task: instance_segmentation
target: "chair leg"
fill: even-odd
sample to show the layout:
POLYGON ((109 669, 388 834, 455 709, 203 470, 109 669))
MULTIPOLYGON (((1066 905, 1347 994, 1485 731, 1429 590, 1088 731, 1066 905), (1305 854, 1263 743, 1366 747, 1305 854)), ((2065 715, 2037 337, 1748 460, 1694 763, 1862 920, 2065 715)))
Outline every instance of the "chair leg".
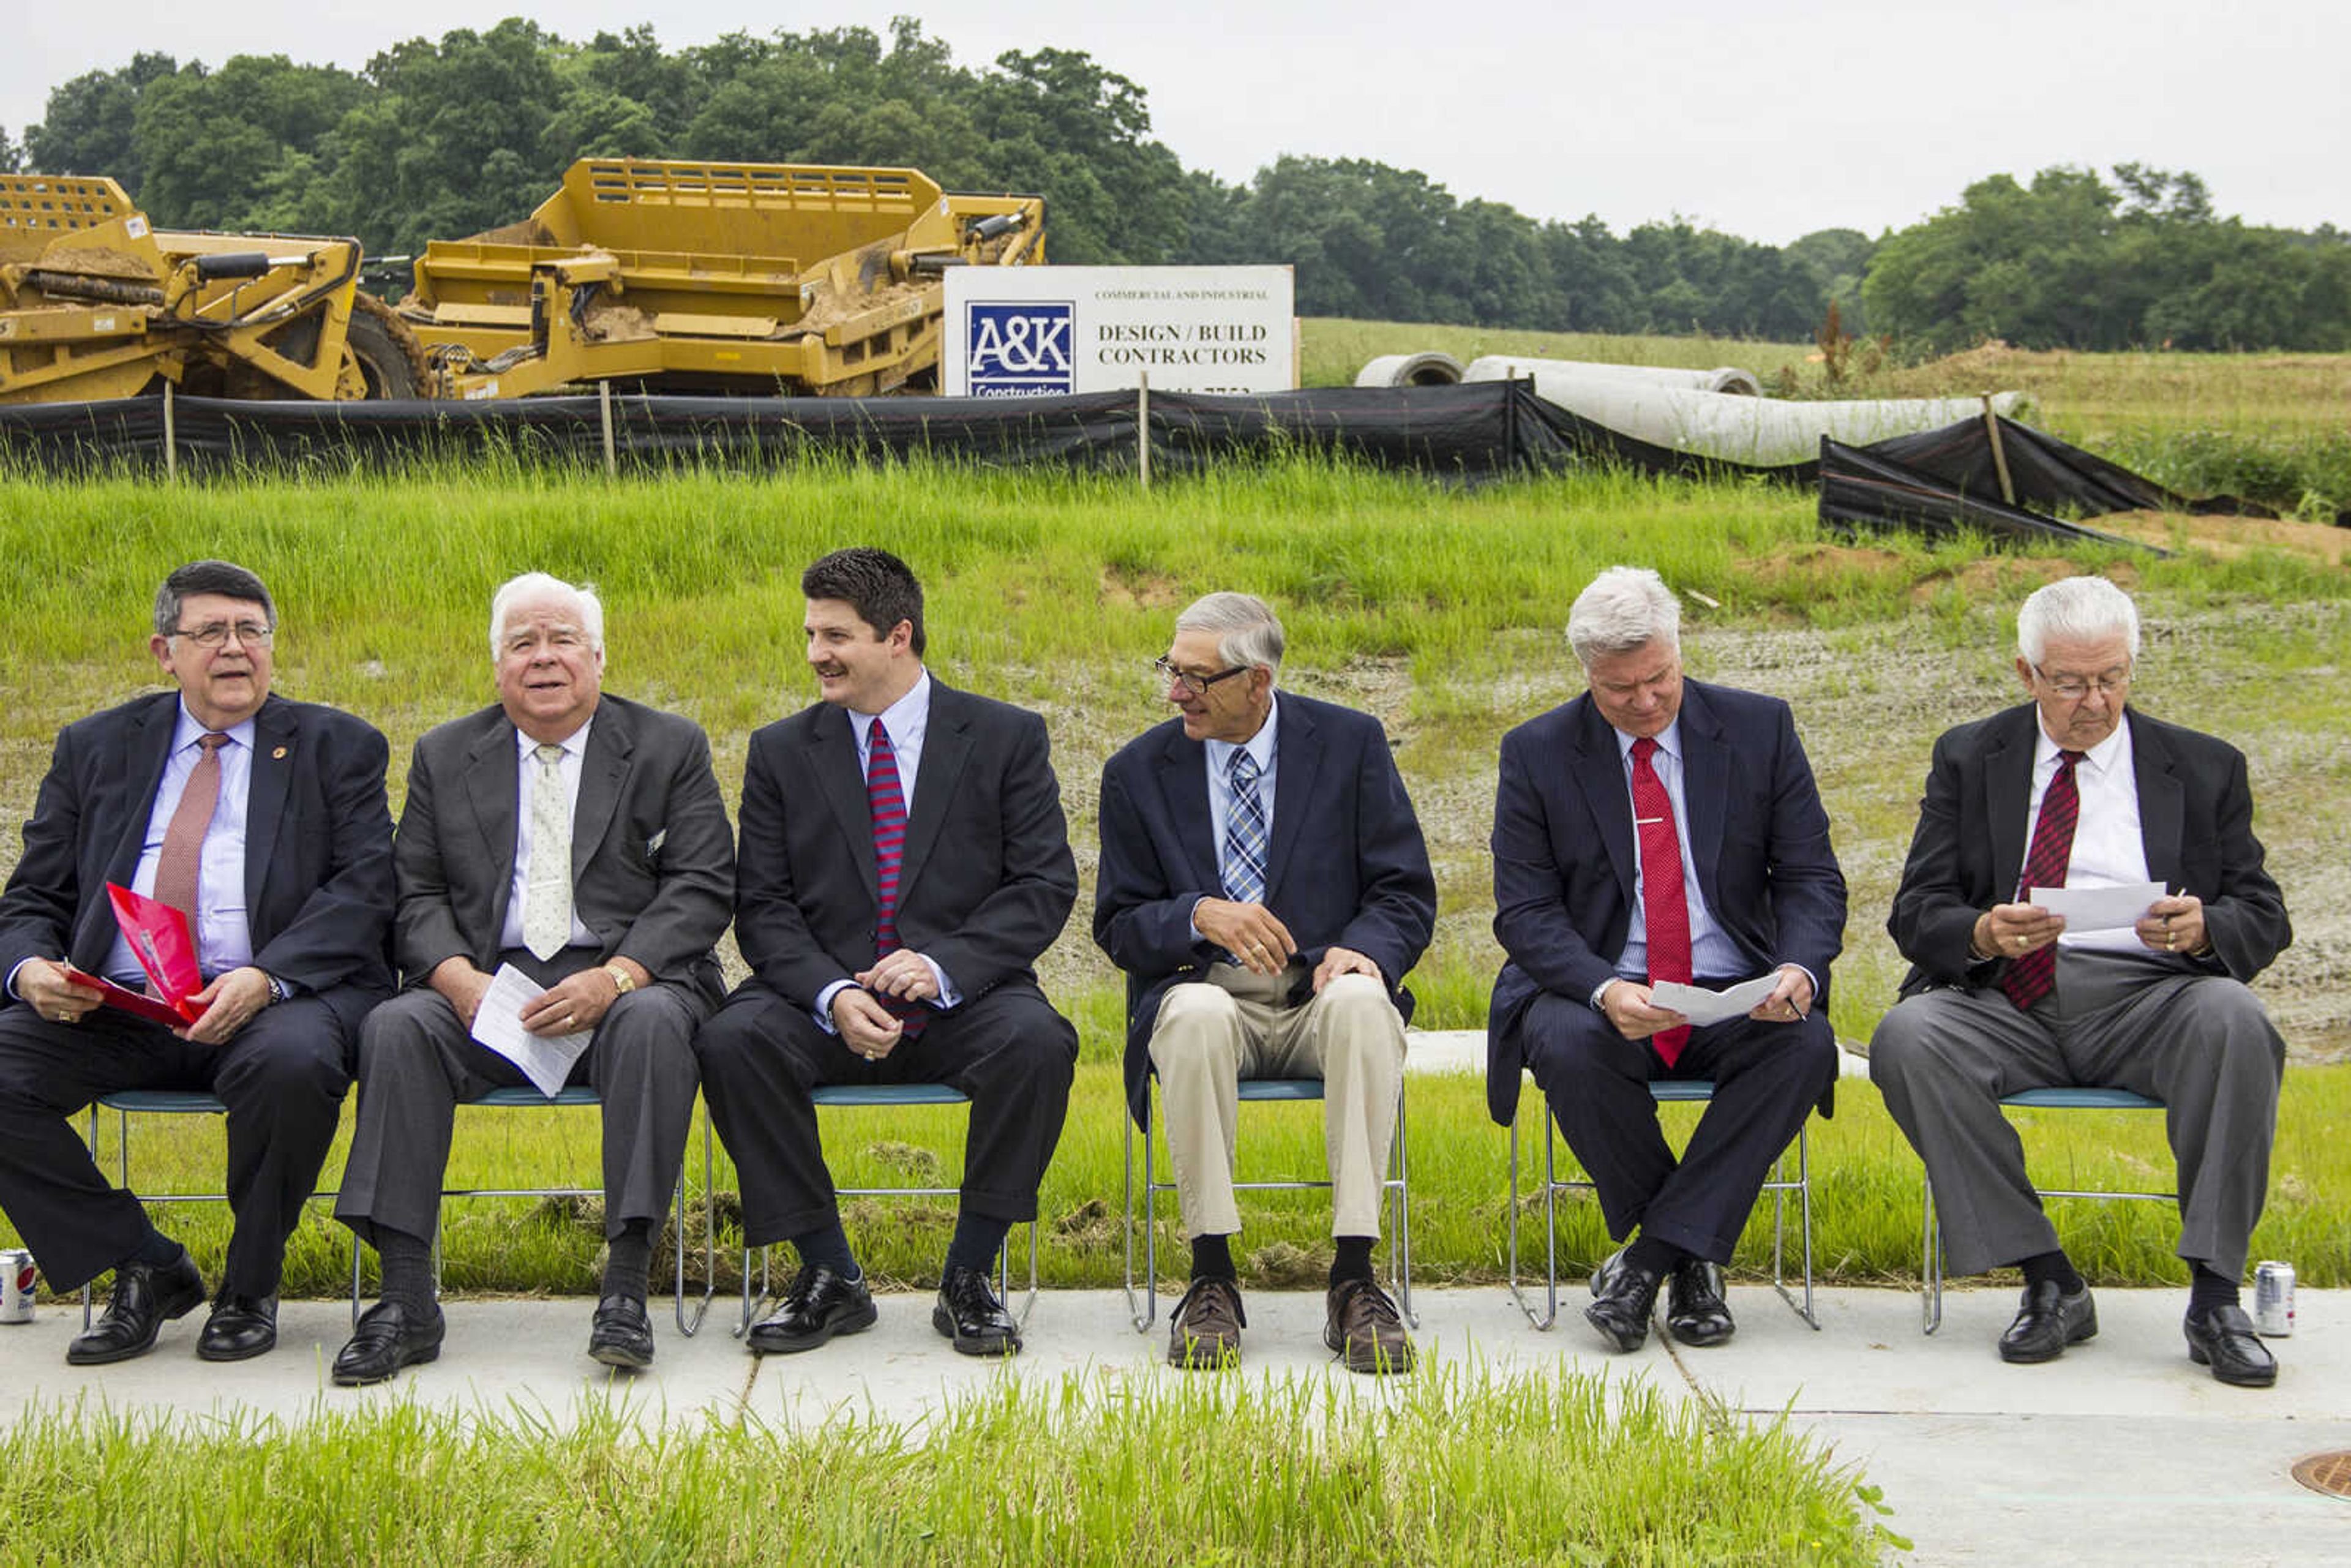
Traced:
POLYGON ((1534 1329, 1550 1330, 1558 1316, 1558 1286, 1555 1214, 1556 1190, 1554 1156, 1551 1145, 1550 1113, 1547 1104, 1542 1111, 1545 1145, 1544 1191, 1547 1309, 1539 1315, 1526 1298, 1520 1279, 1520 1160, 1519 1119, 1515 1115, 1510 1126, 1510 1177, 1509 1286, 1511 1296, 1534 1329))
POLYGON ((1813 1240, 1807 1126, 1800 1128, 1795 1145, 1799 1170, 1792 1184, 1785 1176, 1785 1150, 1775 1166, 1773 1176, 1774 1218, 1773 1280, 1774 1289, 1805 1323, 1818 1333, 1821 1328, 1814 1304, 1813 1240), (1802 1298, 1801 1303, 1788 1287, 1784 1265, 1784 1213, 1788 1191, 1792 1187, 1797 1196, 1804 1270, 1802 1298))
POLYGON ((704 1208, 705 1222, 705 1285, 700 1299, 690 1318, 686 1310, 685 1241, 685 1196, 682 1174, 677 1198, 675 1320, 682 1337, 693 1337, 701 1328, 716 1293, 716 1226, 715 1168, 712 1127, 706 1099, 702 1109, 705 1154, 704 1208))
POLYGON ((1930 1177, 1922 1172, 1922 1333, 1932 1336, 1939 1328, 1942 1317, 1942 1254, 1930 1177))
POLYGON ((1417 1330, 1420 1324, 1412 1302, 1409 1186, 1406 1119, 1404 1096, 1400 1089, 1394 1145, 1395 1193, 1394 1235, 1392 1239, 1392 1256, 1397 1289, 1400 1313, 1407 1325, 1417 1330))

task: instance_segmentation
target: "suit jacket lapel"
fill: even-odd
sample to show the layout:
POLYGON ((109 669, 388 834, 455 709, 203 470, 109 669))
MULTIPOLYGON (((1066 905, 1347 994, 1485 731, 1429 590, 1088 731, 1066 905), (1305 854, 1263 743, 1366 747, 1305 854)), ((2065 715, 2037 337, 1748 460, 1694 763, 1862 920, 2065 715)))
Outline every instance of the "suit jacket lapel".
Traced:
POLYGON ((1267 871, 1268 898, 1282 885, 1286 864, 1301 835, 1310 803, 1317 799, 1314 789, 1324 750, 1311 718, 1300 703, 1280 704, 1277 737, 1275 797, 1267 871))
MULTIPOLYGON (((810 762, 820 792, 833 813, 862 877, 868 897, 878 902, 878 873, 874 858, 871 810, 850 715, 837 706, 827 706, 814 716, 815 742, 810 762)), ((900 904, 904 904, 904 874, 902 862, 900 904)))
POLYGON ((606 832, 633 762, 633 727, 625 713, 613 700, 604 699, 598 706, 581 761, 581 776, 572 823, 571 870, 576 909, 577 892, 606 832))
POLYGON ((2037 710, 2029 706, 2020 710, 2024 724, 1998 725, 1985 760, 1986 819, 1991 830, 1995 900, 2003 903, 2012 898, 2022 873, 2029 831, 2026 820, 2031 805, 2035 750, 2033 728, 2037 724, 2037 710))
POLYGON ((1723 839, 1727 807, 1728 774, 1731 760, 1718 721, 1695 684, 1689 684, 1678 716, 1683 758, 1684 805, 1692 842, 1686 849, 1698 873, 1700 889, 1711 909, 1721 908, 1715 875, 1723 839))
MULTIPOLYGON (((256 716, 253 751, 248 768, 246 844, 246 898, 248 914, 264 908, 262 897, 293 768, 305 763, 297 747, 297 728, 289 706, 274 697, 266 701, 256 716)), ((255 930, 250 936, 257 948, 274 934, 255 930)))
POLYGON ((2184 791, 2170 749, 2152 727, 2137 724, 2135 714, 2126 707, 2126 722, 2129 723, 2143 845, 2149 879, 2161 883, 2168 891, 2180 883, 2182 835, 2184 828, 2184 791))
POLYGON ((971 752, 970 715, 959 694, 934 680, 927 721, 917 773, 914 811, 910 817, 901 865, 899 904, 903 909, 953 806, 961 774, 971 752))
POLYGON ((492 710, 468 757, 465 771, 465 791, 482 842, 481 852, 495 869, 487 946, 495 952, 507 918, 517 851, 517 798, 520 775, 517 730, 501 711, 492 710))
MULTIPOLYGON (((128 887, 135 876, 162 777, 167 764, 179 708, 177 696, 168 695, 146 706, 122 734, 120 765, 129 775, 141 780, 137 790, 128 797, 129 807, 120 826, 120 836, 108 862, 109 880, 128 887)), ((107 921, 112 921, 111 910, 100 898, 99 907, 107 909, 107 921)))
POLYGON ((1205 745, 1185 737, 1179 722, 1169 725, 1166 741, 1157 760, 1156 778, 1179 842, 1183 845, 1196 885, 1222 894, 1222 883, 1217 862, 1217 846, 1213 842, 1205 745))
POLYGON ((1574 727, 1570 781, 1583 793, 1598 829, 1625 900, 1631 902, 1636 883, 1635 831, 1623 760, 1615 733, 1587 697, 1582 699, 1574 727))

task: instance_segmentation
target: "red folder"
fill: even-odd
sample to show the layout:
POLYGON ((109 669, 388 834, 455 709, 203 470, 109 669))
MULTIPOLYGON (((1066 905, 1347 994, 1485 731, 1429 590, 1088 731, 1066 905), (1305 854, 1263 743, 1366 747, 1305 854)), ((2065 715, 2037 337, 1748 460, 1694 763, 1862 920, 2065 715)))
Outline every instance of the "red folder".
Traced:
POLYGON ((188 1000, 204 988, 194 945, 184 913, 177 908, 110 882, 107 890, 120 929, 158 995, 150 996, 69 968, 74 982, 99 989, 104 1004, 176 1029, 194 1022, 202 1011, 188 1000))

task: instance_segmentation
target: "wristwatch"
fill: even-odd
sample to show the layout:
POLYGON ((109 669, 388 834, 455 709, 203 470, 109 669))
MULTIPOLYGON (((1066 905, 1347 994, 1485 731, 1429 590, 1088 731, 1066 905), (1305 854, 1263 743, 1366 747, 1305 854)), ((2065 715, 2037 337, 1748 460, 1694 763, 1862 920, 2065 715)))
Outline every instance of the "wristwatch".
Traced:
POLYGON ((268 991, 268 1001, 271 1006, 287 999, 290 994, 284 983, 273 974, 264 971, 268 991))
POLYGON ((603 970, 613 982, 616 988, 616 995, 625 995, 636 988, 636 983, 626 969, 618 963, 614 962, 603 966, 603 970))

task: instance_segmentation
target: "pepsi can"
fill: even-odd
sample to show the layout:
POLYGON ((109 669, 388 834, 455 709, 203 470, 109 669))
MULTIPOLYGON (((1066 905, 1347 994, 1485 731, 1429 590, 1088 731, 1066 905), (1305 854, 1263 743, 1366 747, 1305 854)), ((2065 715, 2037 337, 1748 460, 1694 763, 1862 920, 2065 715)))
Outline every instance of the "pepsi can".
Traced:
POLYGON ((18 1249, 0 1250, 0 1323, 14 1324, 30 1322, 34 1319, 37 1285, 36 1263, 29 1251, 18 1249))
POLYGON ((2257 1333, 2264 1337, 2289 1337, 2293 1334, 2295 1313, 2295 1271, 2289 1263, 2266 1260, 2257 1264, 2254 1281, 2255 1307, 2253 1322, 2257 1333))

